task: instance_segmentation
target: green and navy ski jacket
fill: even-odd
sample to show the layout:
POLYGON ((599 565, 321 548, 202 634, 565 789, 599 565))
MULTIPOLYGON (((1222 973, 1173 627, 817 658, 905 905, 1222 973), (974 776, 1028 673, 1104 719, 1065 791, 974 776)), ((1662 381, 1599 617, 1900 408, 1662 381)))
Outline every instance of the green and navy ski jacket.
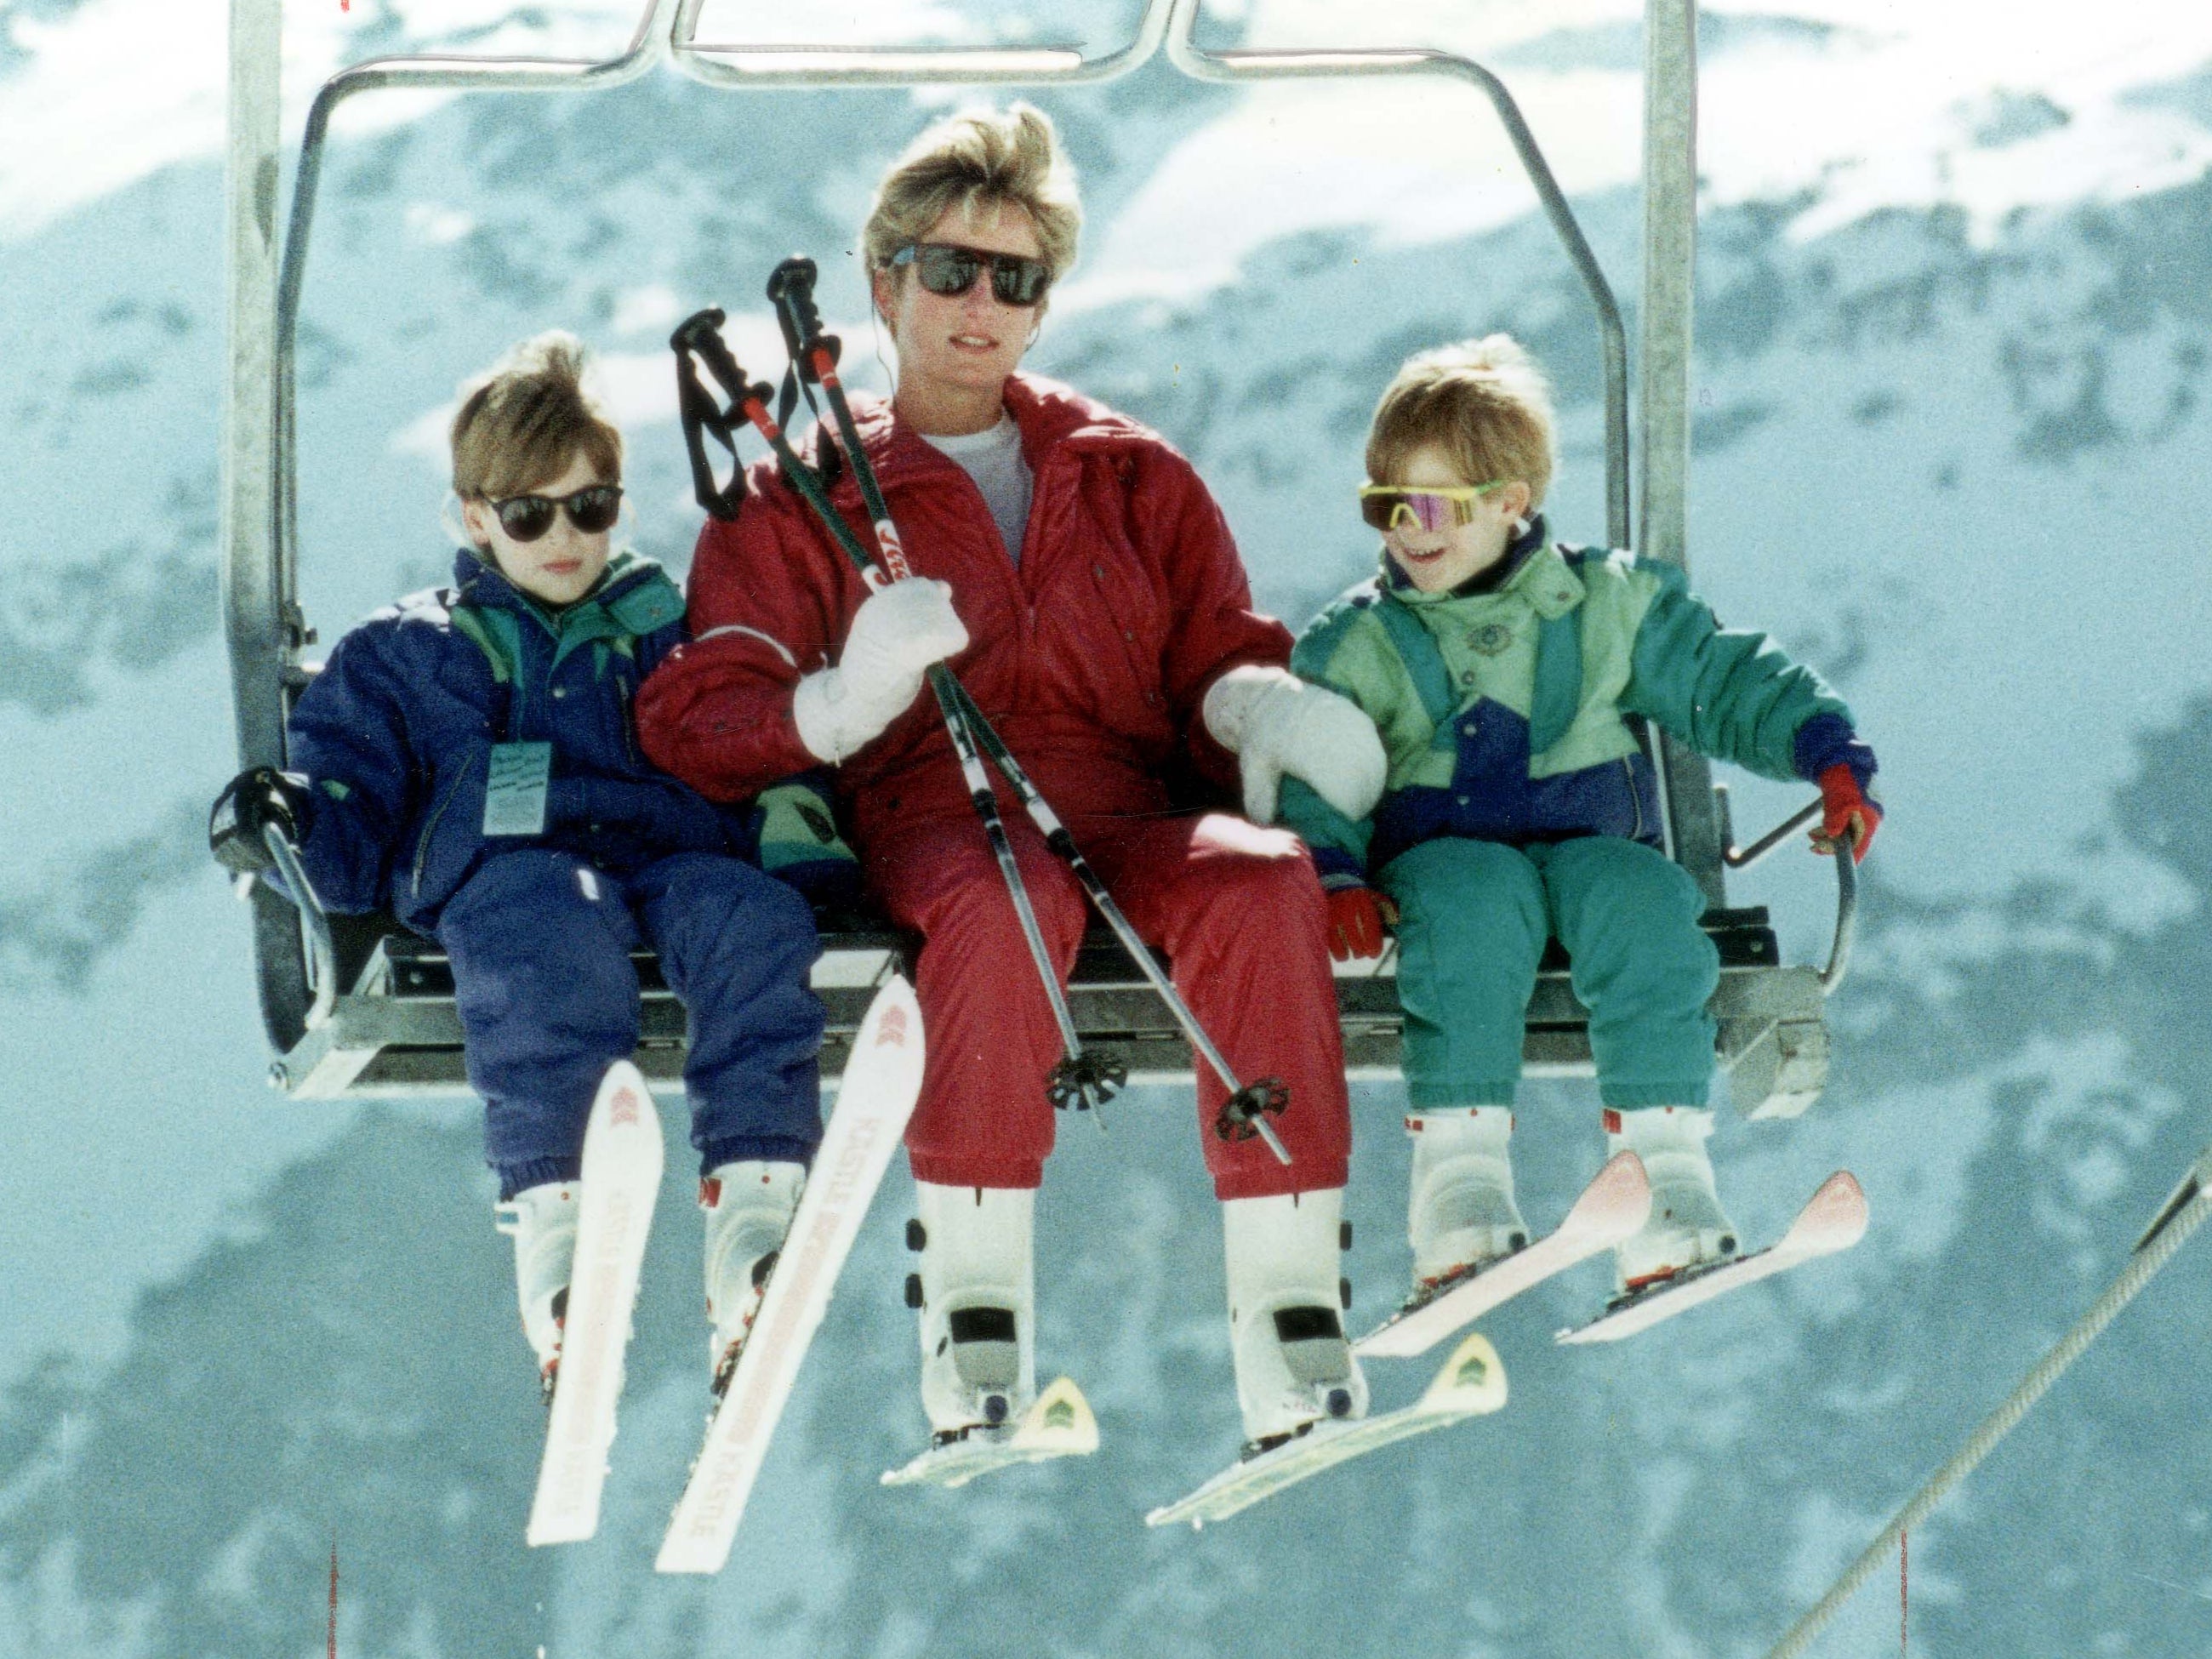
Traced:
POLYGON ((1280 820, 1307 840, 1328 886, 1361 882, 1413 846, 1448 835, 1522 846, 1604 834, 1658 846, 1662 840, 1656 775, 1629 720, 1641 715, 1694 750, 1770 777, 1815 779, 1832 763, 1847 763, 1864 784, 1875 769, 1871 750, 1856 738, 1849 709, 1810 670, 1795 664, 1763 634, 1723 629, 1674 565, 1548 543, 1540 518, 1508 550, 1507 576, 1477 591, 1421 593, 1383 554, 1382 573, 1333 602, 1304 632, 1291 659, 1293 672, 1352 701, 1376 721, 1389 763, 1386 790, 1370 817, 1353 822, 1294 778, 1284 780, 1280 820))
POLYGON ((793 780, 735 807, 718 807, 647 760, 637 739, 633 707, 637 684, 684 636, 684 599, 657 562, 619 551, 592 594, 556 611, 536 602, 465 549, 456 555, 453 586, 407 596, 348 631, 301 696, 289 721, 289 765, 307 775, 313 807, 301 828, 303 863, 328 908, 344 914, 390 910, 409 927, 428 933, 444 903, 491 852, 527 845, 561 847, 618 876, 676 852, 708 852, 744 857, 802 886, 857 872, 830 817, 825 779, 793 780), (549 744, 542 829, 522 836, 486 831, 489 770, 497 744, 549 744))

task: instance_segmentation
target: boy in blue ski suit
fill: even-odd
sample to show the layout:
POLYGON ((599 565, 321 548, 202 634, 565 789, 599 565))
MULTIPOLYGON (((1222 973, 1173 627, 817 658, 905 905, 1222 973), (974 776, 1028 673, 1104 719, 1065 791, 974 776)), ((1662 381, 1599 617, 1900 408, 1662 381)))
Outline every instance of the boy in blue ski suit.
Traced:
POLYGON ((685 1075, 708 1218, 707 1286, 718 1386, 757 1304, 754 1265, 780 1245, 819 1135, 818 1059, 824 1013, 808 981, 819 947, 811 908, 798 887, 857 873, 819 793, 795 781, 738 810, 719 808, 642 757, 631 709, 637 685, 684 636, 684 599, 658 564, 609 544, 620 507, 621 436, 581 388, 582 349, 558 332, 526 342, 468 390, 453 426, 453 483, 470 544, 456 555, 453 586, 406 597, 346 634, 300 700, 289 725, 290 772, 244 774, 218 803, 212 834, 232 863, 263 864, 262 825, 284 826, 326 908, 348 915, 387 910, 448 951, 471 1084, 485 1099, 487 1158, 499 1177, 501 1230, 514 1234, 522 1318, 550 1397, 573 1254, 583 1130, 602 1077, 638 1042, 641 994, 629 952, 649 944, 690 1018, 685 1075))
POLYGON ((1376 722, 1389 760, 1387 787, 1370 816, 1351 820, 1295 779, 1283 782, 1282 820, 1308 840, 1325 882, 1339 958, 1377 954, 1394 909, 1414 1166, 1408 1211, 1419 1302, 1526 1243, 1507 1154, 1527 1006, 1546 942, 1556 935, 1571 955, 1574 990, 1588 1010, 1609 1151, 1637 1151, 1653 1185, 1650 1222, 1616 1251, 1620 1289, 1632 1292, 1736 1252, 1735 1232, 1718 1204, 1706 1150, 1718 954, 1698 924, 1704 904, 1695 880, 1662 853, 1657 781, 1628 719, 1642 716, 1693 749, 1773 778, 1815 781, 1824 798, 1822 848, 1847 839, 1862 857, 1881 814, 1867 792, 1876 763, 1839 698, 1759 634, 1723 629, 1673 565, 1551 544, 1538 511, 1553 472, 1553 417, 1541 375, 1507 336, 1418 355, 1385 391, 1370 432, 1363 514, 1385 537, 1381 573, 1333 604, 1306 629, 1291 658, 1295 674, 1354 702, 1376 722))

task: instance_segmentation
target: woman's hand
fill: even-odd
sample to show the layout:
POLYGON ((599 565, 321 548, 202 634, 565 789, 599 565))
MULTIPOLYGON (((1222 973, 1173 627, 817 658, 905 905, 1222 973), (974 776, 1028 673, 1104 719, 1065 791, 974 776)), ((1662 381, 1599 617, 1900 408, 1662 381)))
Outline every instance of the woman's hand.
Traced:
POLYGON ((1217 741, 1239 757, 1247 816, 1258 824, 1273 822, 1279 779, 1285 773, 1306 781, 1329 805, 1350 819, 1364 818, 1372 811, 1388 779, 1388 762, 1374 723, 1358 707, 1334 692, 1305 683, 1283 668, 1246 664, 1224 673, 1206 693, 1202 710, 1206 725, 1217 741))
POLYGON ((914 702, 927 668, 966 647, 969 636, 952 605, 951 585, 933 579, 911 577, 892 583, 865 599, 854 616, 837 665, 801 678, 794 694, 793 712, 801 741, 819 760, 839 763, 879 734, 914 702))

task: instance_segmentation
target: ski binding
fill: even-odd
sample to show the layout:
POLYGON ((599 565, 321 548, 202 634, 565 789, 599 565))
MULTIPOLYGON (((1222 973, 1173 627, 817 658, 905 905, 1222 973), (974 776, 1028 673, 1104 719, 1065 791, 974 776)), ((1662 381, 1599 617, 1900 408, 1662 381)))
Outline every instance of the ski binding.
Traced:
POLYGON ((1549 1278, 1630 1237, 1645 1224, 1651 1201, 1649 1183, 1640 1159, 1633 1152, 1622 1152, 1610 1159, 1575 1201, 1560 1225, 1545 1237, 1467 1276, 1417 1297, 1352 1346, 1361 1358, 1413 1357, 1426 1352, 1441 1340, 1549 1278))
POLYGON ((903 978, 894 975, 876 994, 857 1034, 824 1136, 752 1325, 673 1515, 654 1565, 662 1573, 717 1573, 726 1560, 750 1494, 807 1350, 827 1311, 835 1285, 916 1103, 924 1065, 923 1029, 914 991, 903 978))
POLYGON ((880 1476, 884 1486, 928 1485, 955 1489, 981 1476, 1013 1465, 1095 1453, 1099 1439, 1096 1421, 1088 1402, 1071 1378, 1063 1376, 1042 1392, 1018 1424, 993 1427, 977 1425, 965 1431, 963 1437, 931 1448, 902 1467, 880 1476))
POLYGON ((1863 1238, 1868 1225, 1868 1207, 1863 1190, 1853 1175, 1841 1170, 1830 1176, 1813 1195, 1778 1243, 1765 1249, 1683 1273, 1656 1285, 1615 1300, 1598 1318, 1579 1328, 1559 1332, 1557 1340, 1565 1345, 1618 1340, 1637 1334, 1706 1302, 1806 1262, 1850 1249, 1863 1238))
POLYGON ((597 1528, 641 1265, 662 1176, 664 1152, 659 1120, 642 1075, 627 1060, 611 1065, 598 1092, 587 1121, 578 1189, 579 1217, 571 1282, 539 1477, 525 1535, 532 1547, 588 1540, 597 1528))
POLYGON ((1508 1400, 1505 1374, 1492 1346, 1479 1333, 1466 1336, 1416 1402, 1398 1410, 1352 1422, 1321 1421, 1287 1442, 1249 1458, 1215 1476, 1181 1500, 1149 1512, 1146 1523, 1157 1527, 1188 1521, 1196 1530, 1210 1521, 1223 1520, 1315 1474, 1388 1444, 1502 1408, 1508 1400))

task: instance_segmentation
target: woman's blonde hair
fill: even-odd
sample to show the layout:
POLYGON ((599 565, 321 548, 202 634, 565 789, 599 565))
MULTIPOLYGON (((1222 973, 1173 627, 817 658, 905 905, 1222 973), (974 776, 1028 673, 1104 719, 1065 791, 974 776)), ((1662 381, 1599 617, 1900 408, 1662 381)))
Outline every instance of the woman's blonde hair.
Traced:
POLYGON ((1431 443, 1443 447, 1469 485, 1522 481, 1531 489, 1531 511, 1544 501, 1554 466, 1554 418, 1548 386, 1533 360, 1512 337, 1501 333, 1419 353, 1407 361, 1382 396, 1372 419, 1364 456, 1369 478, 1378 484, 1397 482, 1415 450, 1431 443))
POLYGON ((622 435, 581 382, 588 355, 579 339, 566 331, 550 331, 518 343, 487 371, 464 384, 462 402, 451 427, 453 491, 464 499, 500 499, 557 478, 580 454, 605 483, 619 483, 623 448, 622 435))
POLYGON ((946 213, 962 206, 974 210, 992 204, 1012 204, 1027 212, 1054 282, 1066 274, 1075 263, 1082 220, 1076 177, 1048 117, 1024 101, 1001 112, 987 109, 964 111, 924 131, 881 179, 862 234, 862 249, 871 271, 886 268, 896 253, 924 239, 946 213))

